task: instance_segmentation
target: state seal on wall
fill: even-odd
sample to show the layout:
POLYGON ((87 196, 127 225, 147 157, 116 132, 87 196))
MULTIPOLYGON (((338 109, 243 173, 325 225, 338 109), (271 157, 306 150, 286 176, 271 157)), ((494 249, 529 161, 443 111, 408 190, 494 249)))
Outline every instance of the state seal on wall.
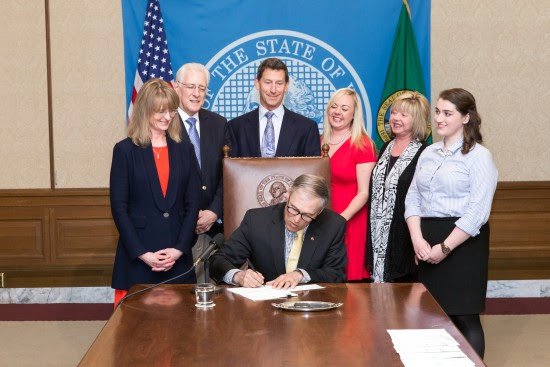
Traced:
POLYGON ((377 118, 377 130, 379 135, 384 142, 385 143, 391 140, 391 128, 389 124, 390 114, 390 107, 395 99, 399 96, 408 90, 403 89, 395 92, 383 101, 378 111, 377 118))
POLYGON ((323 41, 303 33, 287 30, 269 30, 251 34, 234 41, 218 52, 206 65, 212 75, 204 107, 225 116, 229 120, 259 107, 259 95, 254 86, 258 65, 267 57, 279 57, 287 66, 289 73, 289 88, 284 100, 284 105, 291 110, 310 118, 316 122, 321 132, 326 104, 335 90, 345 87, 352 88, 358 92, 363 102, 366 130, 371 135, 372 125, 371 109, 368 96, 364 86, 357 73, 344 56, 331 46, 323 41))

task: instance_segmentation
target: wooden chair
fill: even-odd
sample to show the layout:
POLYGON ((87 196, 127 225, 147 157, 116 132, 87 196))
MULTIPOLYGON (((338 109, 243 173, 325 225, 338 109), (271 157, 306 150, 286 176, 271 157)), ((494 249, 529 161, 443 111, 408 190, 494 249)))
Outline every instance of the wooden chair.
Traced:
POLYGON ((329 147, 325 144, 322 149, 322 156, 318 157, 244 158, 229 158, 229 147, 224 147, 223 172, 223 211, 224 233, 226 240, 240 224, 247 210, 252 208, 263 207, 286 201, 289 189, 294 179, 302 174, 315 174, 325 178, 330 189, 330 169, 328 153, 329 147))

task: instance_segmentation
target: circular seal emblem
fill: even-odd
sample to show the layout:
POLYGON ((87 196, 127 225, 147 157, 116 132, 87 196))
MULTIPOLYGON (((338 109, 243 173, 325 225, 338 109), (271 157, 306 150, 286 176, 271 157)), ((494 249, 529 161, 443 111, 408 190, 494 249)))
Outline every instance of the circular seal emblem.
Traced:
POLYGON ((234 41, 216 54, 205 66, 210 70, 211 77, 204 107, 221 114, 230 120, 259 106, 259 95, 254 86, 258 65, 267 57, 279 57, 287 66, 290 78, 288 91, 283 104, 292 111, 299 113, 316 121, 321 132, 325 108, 333 92, 339 88, 348 87, 357 91, 362 98, 366 130, 371 135, 372 123, 370 103, 364 86, 357 73, 349 62, 334 48, 321 40, 306 34, 287 30, 269 30, 251 34, 234 41))
POLYGON ((380 136, 384 143, 391 140, 391 129, 389 125, 390 113, 390 107, 395 99, 400 95, 406 92, 408 90, 399 90, 391 95, 383 101, 378 111, 377 118, 377 130, 380 136))
POLYGON ((289 189, 293 182, 291 178, 283 174, 274 174, 264 178, 257 187, 257 200, 260 206, 265 207, 272 205, 278 204, 287 200, 289 189))

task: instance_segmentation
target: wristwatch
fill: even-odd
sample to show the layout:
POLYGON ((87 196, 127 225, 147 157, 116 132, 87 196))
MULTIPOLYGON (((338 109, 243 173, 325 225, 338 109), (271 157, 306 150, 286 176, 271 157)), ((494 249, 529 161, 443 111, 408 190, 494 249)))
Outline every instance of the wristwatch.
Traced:
POLYGON ((440 243, 441 248, 442 252, 444 255, 448 255, 451 251, 451 249, 446 245, 444 241, 440 243))

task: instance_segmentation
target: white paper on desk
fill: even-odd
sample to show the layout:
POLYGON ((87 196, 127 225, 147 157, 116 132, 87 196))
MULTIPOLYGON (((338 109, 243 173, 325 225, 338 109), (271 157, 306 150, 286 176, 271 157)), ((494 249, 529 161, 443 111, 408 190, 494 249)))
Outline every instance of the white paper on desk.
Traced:
POLYGON ((304 285, 300 285, 295 287, 290 290, 293 291, 301 291, 312 290, 323 289, 326 287, 323 287, 317 284, 306 284, 304 285))
POLYGON ((233 293, 238 294, 251 300, 256 301, 277 299, 279 298, 294 297, 298 295, 292 292, 320 289, 324 287, 314 284, 309 285, 304 285, 298 286, 292 289, 293 290, 274 289, 270 286, 264 286, 256 288, 247 288, 243 287, 233 288, 227 288, 227 290, 233 293))
POLYGON ((400 354, 415 353, 432 353, 453 352, 457 352, 461 351, 458 345, 448 346, 445 345, 441 346, 417 346, 419 345, 412 346, 398 345, 394 345, 395 350, 400 354))
POLYGON ((407 359, 401 358, 402 363, 406 367, 473 367, 476 365, 467 358, 445 359, 422 360, 416 359, 407 359))
POLYGON ((453 352, 437 352, 417 353, 413 352, 405 353, 400 353, 400 357, 403 359, 408 359, 413 360, 415 359, 423 361, 430 360, 439 360, 467 358, 467 357, 461 350, 453 352))
POLYGON ((401 360, 406 367, 428 367, 432 366, 443 367, 467 367, 474 366, 473 362, 459 349, 457 341, 444 329, 395 329, 391 330, 387 330, 391 337, 395 349, 399 354, 401 360))
POLYGON ((430 347, 439 346, 449 346, 458 345, 458 342, 444 329, 388 329, 387 331, 390 335, 394 346, 421 346, 430 347))

